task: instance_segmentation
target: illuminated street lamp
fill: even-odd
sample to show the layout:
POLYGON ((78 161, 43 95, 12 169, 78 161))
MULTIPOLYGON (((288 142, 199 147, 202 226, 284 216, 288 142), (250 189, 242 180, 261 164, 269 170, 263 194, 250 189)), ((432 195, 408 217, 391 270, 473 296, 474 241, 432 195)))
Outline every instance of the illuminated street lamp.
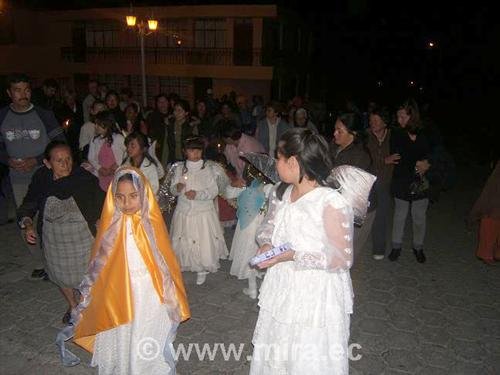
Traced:
POLYGON ((132 27, 136 25, 136 17, 132 15, 128 15, 127 17, 126 15, 126 20, 127 26, 132 27))
POLYGON ((149 30, 153 31, 157 30, 158 25, 158 21, 154 19, 149 19, 148 22, 148 26, 149 30))
POLYGON ((137 26, 136 30, 139 34, 140 39, 141 55, 141 64, 142 86, 142 91, 143 103, 144 109, 147 105, 146 82, 145 61, 145 57, 144 38, 152 33, 157 30, 158 26, 158 21, 152 18, 148 19, 147 23, 143 20, 139 20, 137 23, 137 17, 131 14, 126 16, 126 23, 129 28, 134 28, 137 26))

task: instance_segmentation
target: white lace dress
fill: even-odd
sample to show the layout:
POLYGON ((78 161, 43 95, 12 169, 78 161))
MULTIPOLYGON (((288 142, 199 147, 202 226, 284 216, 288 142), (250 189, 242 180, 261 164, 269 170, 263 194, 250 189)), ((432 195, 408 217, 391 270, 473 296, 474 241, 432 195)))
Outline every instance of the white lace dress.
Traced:
POLYGON ((91 366, 98 366, 99 375, 162 375, 174 373, 163 357, 163 352, 169 331, 172 325, 165 305, 161 304, 157 293, 152 283, 151 277, 138 249, 132 234, 131 222, 128 218, 127 225, 126 253, 129 270, 132 291, 134 318, 132 322, 100 333, 96 335, 94 350, 91 366))
POLYGON ((172 247, 178 258, 182 271, 203 272, 203 271, 216 272, 220 266, 219 259, 227 259, 228 252, 222 227, 219 220, 215 206, 215 199, 219 193, 219 188, 217 184, 217 176, 211 164, 207 162, 203 168, 203 160, 196 162, 186 161, 187 173, 183 172, 184 163, 179 163, 175 170, 171 186, 171 194, 178 195, 177 204, 172 218, 171 233, 172 247), (196 199, 190 200, 185 196, 185 192, 190 190, 196 191, 196 199), (176 189, 178 183, 185 183, 185 189, 179 193, 176 189))
POLYGON ((293 261, 279 263, 268 269, 260 290, 259 301, 260 311, 253 338, 254 350, 250 371, 251 375, 278 374, 308 375, 325 374, 348 374, 349 367, 347 354, 353 298, 349 269, 352 263, 352 240, 353 218, 352 210, 338 192, 328 188, 319 187, 306 194, 294 202, 290 201, 291 185, 286 191, 281 202, 276 197, 274 190, 271 194, 271 206, 258 235, 259 244, 270 243, 277 245, 289 242, 296 252, 293 261))

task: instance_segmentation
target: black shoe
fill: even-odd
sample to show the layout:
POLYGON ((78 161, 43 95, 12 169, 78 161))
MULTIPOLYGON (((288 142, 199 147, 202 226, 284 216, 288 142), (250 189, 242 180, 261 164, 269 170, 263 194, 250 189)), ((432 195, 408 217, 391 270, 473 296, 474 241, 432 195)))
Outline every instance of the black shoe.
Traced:
POLYGON ((48 281, 49 279, 49 277, 47 273, 46 273, 44 269, 34 269, 31 275, 31 279, 36 280, 41 280, 48 281))
POLYGON ((71 319, 71 310, 68 310, 64 315, 62 319, 63 324, 69 325, 68 324, 70 323, 71 319))
POLYGON ((394 249, 394 247, 388 257, 390 261, 396 261, 399 257, 401 253, 401 248, 394 249))
POLYGON ((39 280, 39 279, 43 279, 43 278, 45 274, 45 270, 43 269, 34 269, 31 275, 31 278, 39 280))
POLYGON ((422 263, 424 263, 426 260, 426 258, 424 254, 423 249, 418 250, 414 249, 413 250, 414 254, 417 260, 417 262, 422 263))

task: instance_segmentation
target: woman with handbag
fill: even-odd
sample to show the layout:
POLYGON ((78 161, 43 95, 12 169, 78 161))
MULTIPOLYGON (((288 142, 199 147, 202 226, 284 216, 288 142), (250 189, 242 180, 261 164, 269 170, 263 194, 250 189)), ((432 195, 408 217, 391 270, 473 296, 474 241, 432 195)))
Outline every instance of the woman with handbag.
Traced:
POLYGON ((394 131, 390 140, 390 154, 386 159, 386 164, 394 164, 393 178, 391 188, 395 203, 392 236, 392 250, 389 256, 389 260, 396 261, 401 253, 405 224, 408 212, 411 206, 411 212, 413 232, 413 251, 418 263, 424 263, 426 259, 423 248, 426 226, 426 213, 429 202, 428 196, 429 192, 429 184, 425 174, 430 167, 428 160, 430 152, 429 142, 422 131, 418 107, 415 101, 409 100, 400 106, 397 112, 397 118, 400 128, 394 131))

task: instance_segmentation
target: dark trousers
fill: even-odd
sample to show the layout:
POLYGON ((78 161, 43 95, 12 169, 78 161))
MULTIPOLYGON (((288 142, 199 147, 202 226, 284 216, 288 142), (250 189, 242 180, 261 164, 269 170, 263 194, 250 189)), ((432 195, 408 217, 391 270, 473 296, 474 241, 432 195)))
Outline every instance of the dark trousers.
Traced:
POLYGON ((390 189, 390 185, 379 185, 375 191, 376 207, 377 207, 374 221, 372 227, 372 247, 374 255, 385 255, 387 243, 388 233, 392 216, 392 199, 390 189))
POLYGON ((10 218, 15 217, 15 204, 9 176, 7 175, 1 179, 0 184, 0 224, 5 224, 10 218))

